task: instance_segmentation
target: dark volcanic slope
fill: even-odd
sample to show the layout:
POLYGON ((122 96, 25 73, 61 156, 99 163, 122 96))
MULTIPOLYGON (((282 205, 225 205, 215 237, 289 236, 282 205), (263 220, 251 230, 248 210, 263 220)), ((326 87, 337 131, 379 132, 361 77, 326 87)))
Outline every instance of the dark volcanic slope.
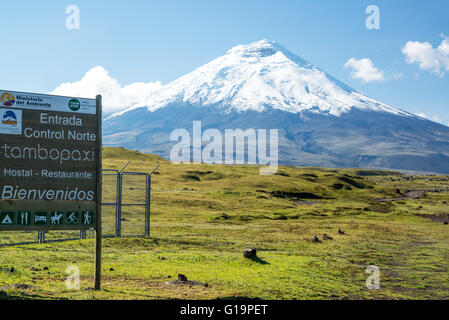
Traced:
POLYGON ((145 152, 158 154, 168 159, 171 147, 176 143, 169 141, 170 134, 174 129, 183 128, 192 131, 192 122, 201 120, 203 131, 209 128, 217 128, 224 134, 224 129, 279 128, 279 163, 306 166, 384 168, 449 173, 449 128, 421 118, 401 116, 383 112, 368 112, 355 109, 339 117, 316 114, 309 112, 297 114, 275 110, 262 113, 254 111, 222 113, 213 108, 173 105, 149 113, 146 108, 135 109, 122 116, 105 121, 104 132, 104 144, 110 146, 120 146, 145 152))

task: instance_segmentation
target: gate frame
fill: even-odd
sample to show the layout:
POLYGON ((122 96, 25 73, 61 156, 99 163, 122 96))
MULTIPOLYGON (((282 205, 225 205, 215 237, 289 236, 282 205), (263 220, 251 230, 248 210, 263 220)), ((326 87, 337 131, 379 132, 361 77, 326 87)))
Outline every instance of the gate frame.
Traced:
MULTIPOLYGON (((124 169, 129 165, 130 161, 117 173, 118 177, 118 181, 120 181, 120 187, 116 190, 118 190, 117 195, 118 202, 117 206, 116 231, 116 237, 122 237, 122 229, 121 225, 122 219, 122 207, 143 206, 145 207, 145 218, 144 237, 150 237, 150 228, 151 206, 151 178, 153 174, 160 167, 159 163, 150 173, 136 172, 125 172, 124 169), (145 176, 145 203, 123 203, 122 199, 123 191, 123 176, 145 176)), ((129 235, 128 237, 142 236, 140 235, 129 235)))
MULTIPOLYGON (((151 200, 151 189, 152 175, 157 171, 161 164, 158 164, 150 173, 140 172, 126 172, 125 170, 131 162, 129 160, 121 170, 113 169, 102 169, 102 176, 116 176, 116 191, 115 202, 107 203, 101 203, 102 206, 116 206, 115 214, 116 218, 115 229, 115 235, 112 236, 117 238, 122 237, 121 218, 122 220, 122 206, 145 206, 145 218, 144 235, 130 235, 124 237, 150 237, 151 200), (123 176, 127 175, 132 176, 145 176, 145 203, 125 204, 122 203, 123 182, 123 176)), ((87 238, 87 232, 82 230, 80 232, 79 238, 70 238, 64 239, 46 240, 45 237, 46 232, 43 230, 37 230, 37 241, 22 242, 7 244, 0 244, 0 247, 41 243, 47 243, 69 241, 73 241, 87 238)), ((111 238, 110 235, 103 235, 102 238, 111 238)))

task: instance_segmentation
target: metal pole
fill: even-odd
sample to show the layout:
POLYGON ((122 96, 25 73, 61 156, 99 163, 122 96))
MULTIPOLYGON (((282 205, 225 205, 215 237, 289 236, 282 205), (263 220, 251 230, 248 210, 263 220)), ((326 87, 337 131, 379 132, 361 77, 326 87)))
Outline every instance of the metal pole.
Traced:
POLYGON ((117 174, 118 185, 117 192, 117 208, 116 227, 116 237, 121 237, 121 222, 122 198, 122 174, 123 173, 119 172, 117 174))
POLYGON ((116 196, 115 200, 116 212, 116 217, 115 230, 115 234, 117 238, 119 235, 119 198, 120 190, 119 192, 120 184, 119 175, 120 175, 118 171, 116 173, 116 196))
POLYGON ((150 236, 150 229, 151 209, 151 180, 152 174, 160 167, 159 163, 147 176, 147 180, 146 185, 147 183, 146 194, 146 207, 145 226, 145 236, 151 237, 150 236))
POLYGON ((150 237, 150 228, 151 210, 151 177, 153 176, 149 175, 148 178, 148 237, 150 237))
POLYGON ((150 210, 150 196, 149 198, 150 190, 149 192, 150 185, 149 180, 149 176, 150 175, 146 174, 146 190, 145 209, 145 236, 148 237, 150 236, 150 229, 149 222, 150 216, 149 218, 150 210))
POLYGON ((160 164, 158 164, 153 170, 150 174, 150 177, 160 166, 160 164))
POLYGON ((39 230, 38 233, 37 240, 39 244, 41 244, 45 242, 45 232, 44 234, 45 231, 43 230, 39 230))
POLYGON ((128 161, 117 174, 118 183, 117 194, 117 208, 116 213, 117 211, 116 224, 116 237, 121 237, 121 233, 122 211, 122 194, 123 186, 122 188, 123 182, 123 174, 124 170, 128 167, 131 161, 128 161))
POLYGON ((125 165, 120 171, 120 173, 123 173, 126 168, 127 168, 131 161, 128 161, 125 165))
POLYGON ((95 266, 94 289, 97 290, 101 290, 101 262, 102 240, 102 218, 101 214, 102 192, 102 99, 101 95, 97 95, 96 100, 97 122, 97 143, 96 158, 97 162, 96 179, 96 229, 95 254, 95 266))

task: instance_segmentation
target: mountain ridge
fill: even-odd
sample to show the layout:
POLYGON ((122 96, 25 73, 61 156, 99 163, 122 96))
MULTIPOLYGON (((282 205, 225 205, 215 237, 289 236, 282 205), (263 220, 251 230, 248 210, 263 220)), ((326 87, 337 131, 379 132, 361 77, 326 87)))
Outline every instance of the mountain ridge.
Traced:
POLYGON ((143 101, 128 109, 112 114, 110 118, 119 116, 131 110, 141 107, 147 107, 149 111, 154 111, 171 103, 178 102, 188 102, 193 105, 197 104, 211 106, 218 105, 226 110, 231 109, 238 111, 253 110, 264 111, 267 106, 295 113, 307 110, 312 110, 337 116, 353 108, 369 108, 411 116, 415 116, 399 109, 386 105, 355 90, 332 76, 317 68, 302 58, 292 53, 276 42, 264 39, 247 45, 239 45, 228 50, 226 54, 163 86, 143 101))
POLYGON ((181 128, 192 132, 192 121, 201 121, 204 129, 214 128, 223 132, 227 129, 279 129, 279 163, 302 166, 378 168, 449 173, 449 127, 439 124, 385 104, 353 89, 274 42, 264 40, 231 48, 226 54, 163 86, 144 101, 128 109, 108 117, 104 123, 104 143, 109 146, 120 146, 169 158, 170 150, 175 143, 169 139, 172 131, 181 128))

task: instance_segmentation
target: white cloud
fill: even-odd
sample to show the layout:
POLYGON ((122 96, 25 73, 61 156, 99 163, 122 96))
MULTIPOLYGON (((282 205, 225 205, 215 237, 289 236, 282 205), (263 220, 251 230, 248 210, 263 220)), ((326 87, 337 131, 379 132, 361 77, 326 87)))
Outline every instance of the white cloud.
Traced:
POLYGON ((152 93, 162 86, 160 82, 149 82, 151 83, 138 82, 123 86, 115 79, 110 76, 108 71, 98 65, 87 72, 80 81, 64 83, 59 86, 51 92, 51 94, 80 97, 93 98, 98 94, 101 94, 103 98, 103 112, 106 114, 121 111, 143 101, 152 93))
POLYGON ((449 71, 449 38, 442 36, 444 38, 439 46, 435 48, 428 42, 411 41, 407 42, 405 46, 402 49, 403 54, 406 56, 406 61, 410 64, 417 63, 420 69, 425 70, 438 75, 442 77, 445 75, 445 71, 449 71))
POLYGON ((437 116, 433 115, 430 116, 422 112, 420 112, 415 114, 418 116, 432 121, 434 122, 441 123, 442 123, 441 119, 437 116))
POLYGON ((373 82, 380 82, 385 81, 385 77, 383 72, 374 66, 373 62, 369 58, 365 58, 358 60, 355 58, 351 58, 345 63, 344 67, 352 69, 351 74, 352 78, 361 80, 366 83, 373 82))
POLYGON ((425 118, 427 119, 427 115, 425 113, 421 112, 415 114, 420 117, 425 118))

